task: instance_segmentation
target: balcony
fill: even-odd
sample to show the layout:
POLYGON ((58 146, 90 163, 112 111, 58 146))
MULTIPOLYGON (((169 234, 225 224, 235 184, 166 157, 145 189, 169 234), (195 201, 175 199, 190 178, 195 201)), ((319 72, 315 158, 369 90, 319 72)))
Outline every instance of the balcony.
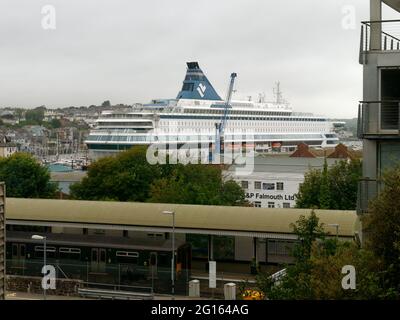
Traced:
POLYGON ((385 100, 383 101, 363 101, 359 103, 358 118, 358 123, 357 134, 360 139, 400 139, 400 100, 385 100))
POLYGON ((367 61, 366 53, 373 51, 374 52, 400 52, 400 20, 383 20, 379 21, 363 21, 361 26, 360 47, 360 55, 359 59, 361 64, 365 64, 367 61))
POLYGON ((359 214, 363 214, 368 212, 368 206, 369 202, 375 198, 381 190, 382 184, 380 180, 365 178, 364 178, 359 181, 357 199, 357 213, 359 214))

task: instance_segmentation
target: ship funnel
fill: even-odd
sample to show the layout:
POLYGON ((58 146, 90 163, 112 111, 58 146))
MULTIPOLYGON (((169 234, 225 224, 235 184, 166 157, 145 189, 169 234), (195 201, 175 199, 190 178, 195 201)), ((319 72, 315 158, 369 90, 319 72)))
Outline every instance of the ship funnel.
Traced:
POLYGON ((185 99, 208 100, 222 100, 200 68, 198 62, 187 62, 187 70, 186 74, 181 91, 178 94, 177 99, 185 99))

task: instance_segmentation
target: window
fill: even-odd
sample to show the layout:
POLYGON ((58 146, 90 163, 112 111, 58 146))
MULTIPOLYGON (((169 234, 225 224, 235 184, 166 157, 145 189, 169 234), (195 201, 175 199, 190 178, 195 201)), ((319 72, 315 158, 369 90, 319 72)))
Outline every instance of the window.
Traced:
POLYGON ((282 182, 277 182, 276 185, 277 190, 284 190, 284 183, 282 182))
POLYGON ((25 256, 25 245, 20 245, 20 256, 23 257, 25 256))
POLYGON ((59 249, 59 257, 60 259, 79 260, 81 255, 81 250, 78 248, 74 248, 62 247, 60 248, 59 249))
POLYGON ((192 83, 184 83, 182 90, 183 91, 193 91, 194 84, 192 83))
POLYGON ((263 189, 266 190, 275 190, 275 183, 263 183, 263 189))
POLYGON ((294 242, 286 241, 282 241, 268 240, 268 254, 271 255, 290 255, 293 249, 295 243, 294 242))
POLYGON ((161 233, 149 233, 146 235, 150 238, 156 239, 160 239, 163 238, 164 235, 161 233))
POLYGON ((268 208, 275 208, 275 203, 273 202, 268 202, 268 208))
MULTIPOLYGON (((38 252, 43 252, 44 250, 44 246, 35 246, 35 251, 38 252)), ((54 247, 46 247, 46 253, 51 252, 55 252, 56 250, 56 248, 54 247)))
POLYGON ((262 207, 261 206, 261 202, 257 201, 255 203, 254 201, 254 206, 258 208, 262 207))
POLYGON ((12 247, 12 256, 14 257, 18 256, 18 246, 17 244, 13 244, 12 247))
POLYGON ((241 185, 243 189, 248 189, 248 181, 241 181, 241 185))
POLYGON ((104 250, 100 250, 100 262, 106 262, 106 251, 104 250))
POLYGON ((116 254, 117 257, 130 257, 135 258, 139 257, 139 253, 138 252, 126 251, 117 251, 116 254))
POLYGON ((254 184, 254 188, 260 190, 261 188, 261 182, 259 181, 255 181, 254 184))
POLYGON ((61 247, 59 250, 60 253, 65 253, 80 254, 81 252, 82 251, 78 248, 67 248, 61 247))
POLYGON ((283 208, 290 208, 290 203, 283 203, 283 208))
MULTIPOLYGON (((35 246, 34 250, 35 252, 35 257, 38 258, 43 257, 44 250, 44 246, 35 246)), ((56 248, 54 247, 46 247, 46 257, 51 258, 55 258, 56 248)))

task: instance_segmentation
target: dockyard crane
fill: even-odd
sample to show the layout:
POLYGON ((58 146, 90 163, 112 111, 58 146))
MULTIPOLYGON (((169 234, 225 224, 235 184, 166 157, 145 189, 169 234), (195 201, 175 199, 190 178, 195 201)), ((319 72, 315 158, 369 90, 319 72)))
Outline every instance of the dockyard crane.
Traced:
POLYGON ((216 128, 215 147, 215 155, 219 155, 221 151, 221 144, 222 146, 224 142, 223 140, 224 132, 227 121, 228 115, 228 109, 231 108, 230 103, 233 91, 234 83, 235 79, 238 75, 236 73, 232 73, 230 77, 230 83, 228 89, 227 95, 223 108, 223 114, 220 123, 215 123, 216 128))

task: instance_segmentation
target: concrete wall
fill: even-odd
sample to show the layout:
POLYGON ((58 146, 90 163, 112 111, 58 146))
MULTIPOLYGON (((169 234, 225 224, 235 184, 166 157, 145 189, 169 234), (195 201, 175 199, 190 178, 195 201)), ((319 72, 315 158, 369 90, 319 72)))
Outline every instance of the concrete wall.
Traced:
POLYGON ((296 200, 295 195, 298 191, 300 183, 304 182, 304 175, 300 174, 292 174, 288 173, 286 177, 278 178, 274 177, 274 173, 272 173, 270 178, 261 178, 247 177, 245 176, 235 180, 241 185, 241 181, 248 181, 248 188, 244 189, 247 200, 252 203, 259 202, 263 208, 268 208, 268 203, 273 203, 274 208, 284 208, 284 203, 289 205, 291 207, 295 207, 296 200), (275 183, 275 190, 267 190, 263 189, 263 183, 275 183), (277 190, 277 182, 283 183, 283 190, 277 190), (255 182, 261 182, 261 189, 255 189, 255 182))
MULTIPOLYGON (((43 292, 41 285, 42 277, 11 276, 7 276, 6 281, 7 291, 25 292, 42 294, 43 292)), ((81 280, 65 279, 57 279, 56 282, 56 289, 50 289, 45 292, 49 295, 72 296, 78 296, 77 290, 82 282, 81 280)))

